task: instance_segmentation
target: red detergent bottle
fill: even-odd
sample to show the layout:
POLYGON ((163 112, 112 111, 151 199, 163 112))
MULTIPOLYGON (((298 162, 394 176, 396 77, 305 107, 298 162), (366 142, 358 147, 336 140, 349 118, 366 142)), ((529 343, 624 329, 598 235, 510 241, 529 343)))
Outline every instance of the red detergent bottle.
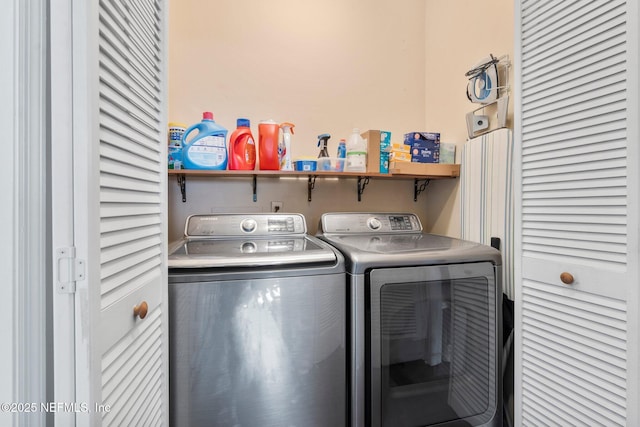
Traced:
POLYGON ((243 118, 237 118, 237 128, 231 135, 229 145, 229 155, 228 164, 230 170, 251 170, 255 169, 256 159, 256 151, 255 142, 250 129, 250 120, 243 118))
POLYGON ((280 170, 280 160, 278 151, 279 139, 279 124, 272 120, 268 120, 259 122, 259 142, 258 146, 259 154, 259 168, 262 170, 280 170))

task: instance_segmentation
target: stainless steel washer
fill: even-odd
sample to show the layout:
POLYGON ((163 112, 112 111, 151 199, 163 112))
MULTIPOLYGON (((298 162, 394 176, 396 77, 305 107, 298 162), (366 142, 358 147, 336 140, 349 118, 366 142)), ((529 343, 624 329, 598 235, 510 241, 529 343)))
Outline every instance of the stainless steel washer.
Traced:
POLYGON ((502 352, 501 326, 501 255, 496 249, 470 242, 424 233, 417 215, 403 213, 326 213, 321 218, 319 236, 344 253, 349 287, 350 309, 350 379, 351 425, 355 427, 474 426, 502 426, 501 356, 502 352))
POLYGON ((186 222, 184 238, 169 248, 170 380, 170 417, 172 426, 323 426, 344 426, 347 422, 346 331, 346 286, 343 256, 329 245, 308 234, 304 217, 298 214, 217 214, 190 216, 186 222))

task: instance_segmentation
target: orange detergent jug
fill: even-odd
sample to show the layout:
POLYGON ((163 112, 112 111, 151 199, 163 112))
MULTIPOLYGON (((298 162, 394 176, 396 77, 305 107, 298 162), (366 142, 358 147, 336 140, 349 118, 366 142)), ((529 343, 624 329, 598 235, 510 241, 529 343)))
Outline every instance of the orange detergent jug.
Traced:
POLYGON ((267 120, 259 122, 259 142, 258 146, 259 154, 259 168, 262 170, 280 170, 280 162, 278 150, 279 140, 279 124, 272 120, 267 120))
POLYGON ((237 128, 232 134, 230 138, 229 149, 229 170, 251 170, 255 169, 256 157, 256 149, 254 140, 250 128, 250 120, 242 118, 238 118, 237 121, 237 128))

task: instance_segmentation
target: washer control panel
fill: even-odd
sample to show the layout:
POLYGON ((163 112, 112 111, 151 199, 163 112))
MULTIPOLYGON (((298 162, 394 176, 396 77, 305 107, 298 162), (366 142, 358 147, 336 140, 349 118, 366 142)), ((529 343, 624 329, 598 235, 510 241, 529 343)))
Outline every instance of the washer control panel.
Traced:
POLYGON ((187 219, 185 227, 185 237, 228 237, 255 236, 296 235, 304 235, 307 231, 304 216, 300 214, 226 214, 192 215, 187 219))
POLYGON ((321 219, 321 228, 323 233, 352 234, 365 233, 411 233, 422 232, 422 227, 419 219, 415 214, 405 213, 325 213, 321 219))

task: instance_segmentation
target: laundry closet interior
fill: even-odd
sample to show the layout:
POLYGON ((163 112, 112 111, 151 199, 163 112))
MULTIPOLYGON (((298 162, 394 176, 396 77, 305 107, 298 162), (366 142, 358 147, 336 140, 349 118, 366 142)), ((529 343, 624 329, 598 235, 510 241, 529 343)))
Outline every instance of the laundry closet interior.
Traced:
MULTIPOLYGON (((271 119, 296 124, 291 144, 292 158, 316 158, 318 135, 330 133, 328 150, 333 156, 341 138, 348 138, 353 128, 390 131, 392 142, 402 143, 405 132, 438 132, 442 142, 456 144, 458 151, 455 162, 460 164, 460 152, 468 138, 464 115, 476 107, 467 100, 465 72, 488 54, 511 55, 513 51, 513 5, 467 3, 468 9, 461 15, 458 8, 443 1, 362 1, 344 2, 333 0, 314 4, 278 1, 267 4, 238 2, 171 2, 169 28, 169 88, 168 121, 192 125, 200 120, 204 111, 212 111, 216 122, 233 132, 238 118, 248 118, 257 141, 259 121, 271 119), (501 21, 482 44, 468 43, 468 32, 483 32, 478 16, 501 21)), ((458 175, 431 180, 417 193, 417 180, 411 176, 388 179, 372 177, 362 189, 359 176, 314 176, 312 185, 308 176, 195 174, 172 172, 168 180, 168 241, 181 239, 189 215, 262 214, 273 212, 274 203, 280 206, 278 214, 303 213, 309 235, 319 231, 321 215, 327 212, 397 212, 414 214, 426 232, 461 238, 460 185, 458 175)), ((461 414, 482 414, 475 422, 486 422, 494 417, 496 380, 490 378, 498 374, 495 335, 475 336, 492 350, 480 357, 489 377, 475 409, 455 409, 461 414)), ((487 306, 479 309, 489 330, 497 327, 496 308, 500 305, 501 291, 497 295, 491 267, 482 273, 488 279, 487 306)), ((200 311, 211 294, 203 289, 201 297, 177 296, 180 283, 190 280, 180 273, 176 277, 170 253, 169 298, 192 301, 200 311)), ((180 382, 180 407, 171 409, 182 417, 192 398, 185 394, 188 387, 208 394, 205 384, 183 382, 183 377, 169 380, 180 382)), ((364 425, 364 394, 346 392, 347 406, 357 407, 363 414, 351 415, 350 425, 364 425)), ((452 414, 435 414, 433 420, 447 420, 452 414)), ((187 347, 188 340, 169 338, 187 347)), ((191 414, 194 420, 207 415, 201 412, 191 414)), ((185 325, 174 326, 185 336, 185 325)), ((356 375, 353 367, 347 368, 347 375, 356 375)), ((346 296, 347 307, 356 295, 346 296)), ((495 262, 491 254, 481 260, 495 262)), ((182 365, 174 371, 189 372, 182 365)), ((412 234, 397 239, 419 238, 412 234)), ((170 315, 185 317, 172 309, 170 315)), ((387 221, 405 217, 388 216, 387 221)), ((414 234, 420 225, 412 223, 414 234)), ((171 349, 170 357, 181 351, 171 349)), ((511 127, 513 112, 508 113, 511 127)), ((270 295, 268 290, 254 291, 270 295)), ((471 256, 467 262, 480 260, 471 256)))

